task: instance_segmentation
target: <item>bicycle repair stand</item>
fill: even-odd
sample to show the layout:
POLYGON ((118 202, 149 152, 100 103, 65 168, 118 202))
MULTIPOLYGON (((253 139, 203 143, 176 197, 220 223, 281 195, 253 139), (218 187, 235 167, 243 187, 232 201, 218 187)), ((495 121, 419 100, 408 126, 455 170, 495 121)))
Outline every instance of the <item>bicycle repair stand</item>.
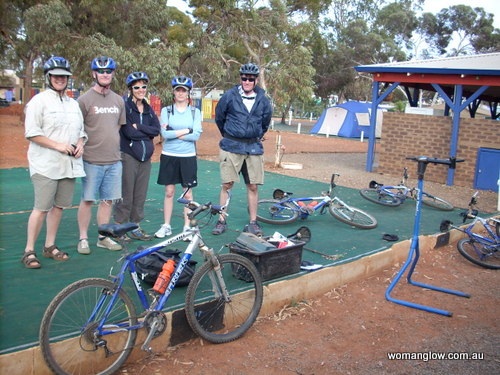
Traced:
POLYGON ((457 296, 469 298, 470 295, 459 291, 447 289, 422 283, 412 280, 412 275, 418 261, 420 255, 419 248, 419 234, 423 187, 424 175, 428 163, 439 164, 446 164, 451 168, 455 168, 455 164, 458 160, 454 158, 446 159, 438 159, 421 156, 417 157, 406 158, 418 162, 418 192, 416 206, 415 219, 413 233, 408 257, 403 266, 389 286, 386 291, 385 296, 388 301, 429 312, 451 317, 452 313, 448 311, 399 299, 391 297, 391 292, 409 266, 411 266, 407 276, 407 282, 412 285, 432 290, 455 295, 457 296))

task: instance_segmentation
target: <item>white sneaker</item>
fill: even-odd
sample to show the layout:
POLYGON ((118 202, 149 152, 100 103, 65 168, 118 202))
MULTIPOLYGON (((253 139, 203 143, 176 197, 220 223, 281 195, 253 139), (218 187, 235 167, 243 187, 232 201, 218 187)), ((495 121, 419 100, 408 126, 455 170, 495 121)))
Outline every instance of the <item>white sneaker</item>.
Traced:
POLYGON ((85 255, 87 255, 91 253, 91 252, 88 241, 87 239, 82 239, 78 241, 77 249, 78 253, 85 255))
MULTIPOLYGON (((186 242, 191 242, 193 240, 193 236, 195 235, 191 235, 187 237, 182 240, 186 242)), ((190 227, 188 226, 184 226, 183 228, 183 232, 189 231, 190 229, 190 227)))
POLYGON ((111 251, 117 251, 122 250, 122 246, 118 243, 108 237, 103 237, 105 238, 99 238, 97 242, 97 247, 104 248, 105 248, 111 251))
POLYGON ((171 226, 168 224, 163 224, 160 228, 155 234, 155 237, 158 238, 163 238, 172 234, 171 226))

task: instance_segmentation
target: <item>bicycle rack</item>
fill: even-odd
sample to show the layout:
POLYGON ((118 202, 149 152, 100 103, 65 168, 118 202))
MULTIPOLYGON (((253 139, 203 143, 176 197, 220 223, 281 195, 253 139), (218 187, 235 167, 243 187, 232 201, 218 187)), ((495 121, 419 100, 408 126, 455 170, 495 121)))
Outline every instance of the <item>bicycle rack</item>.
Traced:
POLYGON ((448 311, 404 300, 393 298, 390 294, 409 266, 410 268, 406 278, 408 283, 415 286, 467 298, 470 298, 469 294, 459 291, 439 287, 419 282, 412 280, 412 275, 418 262, 420 256, 419 245, 420 221, 424 175, 427 164, 431 163, 438 164, 447 164, 451 168, 455 168, 456 159, 436 159, 421 156, 417 158, 407 158, 418 162, 418 197, 416 205, 416 211, 412 238, 410 246, 410 250, 407 259, 399 272, 386 290, 385 296, 387 300, 401 305, 429 312, 451 317, 452 313, 448 311))

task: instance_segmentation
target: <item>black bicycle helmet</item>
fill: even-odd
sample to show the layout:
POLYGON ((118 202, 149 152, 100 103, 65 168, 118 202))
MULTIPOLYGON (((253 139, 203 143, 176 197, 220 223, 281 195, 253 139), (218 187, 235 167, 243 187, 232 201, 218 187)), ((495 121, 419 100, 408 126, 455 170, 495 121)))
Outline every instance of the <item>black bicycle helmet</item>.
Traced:
POLYGON ((55 75, 66 75, 71 76, 71 70, 69 62, 65 58, 57 56, 51 56, 45 63, 43 67, 44 70, 44 74, 51 73, 55 75))
POLYGON ((182 76, 177 76, 173 78, 171 83, 172 85, 173 90, 174 89, 178 87, 183 87, 187 90, 191 90, 193 86, 192 80, 188 77, 182 76))
POLYGON ((128 75, 126 79, 126 84, 128 88, 130 88, 134 82, 141 80, 146 82, 147 83, 149 82, 149 78, 147 74, 144 72, 133 72, 128 75))
POLYGON ((91 63, 91 70, 106 69, 116 70, 116 64, 114 60, 112 58, 104 56, 94 58, 91 63))
POLYGON ((248 63, 241 66, 239 71, 241 76, 243 74, 249 75, 253 75, 258 76, 260 72, 260 70, 258 66, 252 63, 248 63))

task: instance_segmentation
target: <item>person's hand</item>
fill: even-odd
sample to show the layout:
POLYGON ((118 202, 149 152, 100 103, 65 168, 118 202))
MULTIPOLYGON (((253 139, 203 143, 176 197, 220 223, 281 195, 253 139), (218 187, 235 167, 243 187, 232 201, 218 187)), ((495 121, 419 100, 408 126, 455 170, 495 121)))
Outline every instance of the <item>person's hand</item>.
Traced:
POLYGON ((69 144, 60 143, 56 143, 55 147, 53 148, 57 151, 61 153, 66 154, 70 156, 72 156, 74 152, 74 148, 73 145, 69 144))
POLYGON ((72 145, 74 152, 73 150, 73 155, 75 158, 79 158, 82 157, 84 150, 84 145, 82 142, 78 142, 75 146, 74 144, 72 145))

